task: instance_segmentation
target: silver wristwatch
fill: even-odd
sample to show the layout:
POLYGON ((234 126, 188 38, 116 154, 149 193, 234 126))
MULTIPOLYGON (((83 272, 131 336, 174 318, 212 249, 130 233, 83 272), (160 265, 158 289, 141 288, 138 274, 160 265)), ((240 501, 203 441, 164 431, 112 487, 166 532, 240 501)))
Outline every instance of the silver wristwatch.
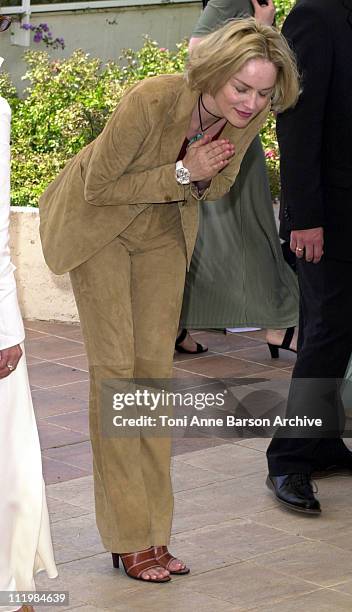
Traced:
POLYGON ((181 160, 176 162, 175 177, 177 182, 182 185, 186 185, 190 184, 191 180, 191 176, 189 170, 183 166, 183 162, 181 160))

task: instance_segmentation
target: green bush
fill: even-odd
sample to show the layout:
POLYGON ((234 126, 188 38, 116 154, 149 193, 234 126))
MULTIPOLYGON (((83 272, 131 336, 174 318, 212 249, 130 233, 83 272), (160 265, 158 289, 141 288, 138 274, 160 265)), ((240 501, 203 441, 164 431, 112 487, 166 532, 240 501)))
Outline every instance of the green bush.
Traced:
MULTIPOLYGON (((264 148, 272 196, 274 199, 279 198, 280 194, 279 152, 276 136, 275 123, 275 118, 273 114, 271 114, 261 132, 261 137, 264 148)), ((281 27, 286 15, 287 15, 297 0, 274 0, 277 9, 276 12, 276 22, 278 27, 281 27)))
POLYGON ((67 60, 51 60, 48 54, 42 51, 26 51, 25 56, 27 71, 24 77, 29 83, 23 99, 19 98, 8 74, 0 71, 0 94, 7 98, 12 108, 12 204, 20 206, 37 206, 40 195, 72 156, 99 134, 126 89, 137 81, 157 74, 183 72, 187 53, 186 41, 179 45, 176 52, 171 52, 158 46, 156 42, 146 37, 143 47, 137 52, 130 50, 124 51, 119 63, 112 62, 102 65, 101 61, 80 50, 75 51, 67 60))
POLYGON ((274 1, 276 8, 276 22, 279 27, 281 27, 285 17, 286 17, 289 12, 296 2, 296 0, 274 0, 274 1))
MULTIPOLYGON (((158 74, 180 72, 184 70, 187 54, 187 41, 180 44, 175 52, 160 47, 146 36, 143 47, 139 51, 125 50, 118 62, 104 64, 80 50, 75 51, 68 59, 52 60, 45 51, 26 51, 25 56, 27 71, 24 77, 29 83, 23 99, 19 98, 7 72, 0 72, 0 92, 9 102, 12 108, 12 204, 20 206, 37 206, 40 195, 72 156, 99 134, 127 87, 139 80, 158 74)), ((273 197, 279 196, 278 154, 274 118, 270 117, 262 133, 273 197)), ((278 24, 295 0, 277 0, 278 24)))

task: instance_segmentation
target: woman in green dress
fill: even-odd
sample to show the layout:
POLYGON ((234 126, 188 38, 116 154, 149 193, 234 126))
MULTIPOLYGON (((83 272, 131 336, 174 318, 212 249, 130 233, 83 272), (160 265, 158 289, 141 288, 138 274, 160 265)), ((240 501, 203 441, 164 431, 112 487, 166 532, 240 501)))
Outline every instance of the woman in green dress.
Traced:
MULTIPOLYGON (((181 352, 202 352, 207 349, 194 341, 186 329, 224 329, 234 327, 259 327, 268 329, 267 340, 272 346, 272 356, 278 356, 277 346, 295 349, 294 327, 298 318, 298 290, 295 275, 283 258, 275 221, 263 149, 258 136, 249 148, 242 162, 241 169, 235 182, 229 193, 214 204, 204 202, 199 211, 200 217, 199 230, 190 270, 187 276, 180 323, 182 331, 176 343, 176 349, 181 352)), ((268 0, 268 5, 261 6, 254 0, 226 0, 210 0, 196 25, 190 43, 190 49, 203 36, 217 28, 230 19, 254 15, 257 20, 270 25, 274 21, 275 9, 272 0, 268 0)))

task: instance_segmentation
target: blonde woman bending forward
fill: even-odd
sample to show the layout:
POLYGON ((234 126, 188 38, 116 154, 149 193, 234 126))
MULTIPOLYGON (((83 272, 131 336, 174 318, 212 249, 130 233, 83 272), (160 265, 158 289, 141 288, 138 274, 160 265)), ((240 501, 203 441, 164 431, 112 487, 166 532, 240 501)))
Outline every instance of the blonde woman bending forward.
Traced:
POLYGON ((186 565, 168 552, 173 506, 170 472, 170 438, 145 436, 142 429, 134 438, 102 436, 101 388, 103 379, 163 379, 171 376, 173 354, 182 300, 186 268, 191 258, 198 227, 198 206, 204 200, 217 200, 229 190, 239 170, 244 153, 264 122, 271 108, 282 111, 295 103, 299 93, 296 66, 284 38, 274 29, 248 19, 231 22, 202 40, 191 55, 185 75, 164 75, 143 80, 125 94, 100 136, 77 155, 48 188, 41 200, 41 233, 44 252, 49 267, 58 274, 69 271, 80 316, 90 367, 90 423, 94 460, 94 475, 97 523, 105 548, 112 552, 115 567, 121 557, 128 576, 147 581, 161 582, 170 581, 170 574, 183 574, 189 571, 186 565))

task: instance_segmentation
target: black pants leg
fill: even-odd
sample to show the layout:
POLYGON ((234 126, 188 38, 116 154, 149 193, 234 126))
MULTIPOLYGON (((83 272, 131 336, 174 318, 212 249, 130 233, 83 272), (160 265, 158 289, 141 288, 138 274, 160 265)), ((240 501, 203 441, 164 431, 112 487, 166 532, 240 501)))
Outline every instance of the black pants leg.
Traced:
POLYGON ((324 258, 317 264, 308 263, 298 259, 297 267, 300 290, 300 329, 297 360, 293 372, 287 408, 287 416, 291 417, 297 415, 324 419, 326 433, 324 438, 282 437, 283 432, 279 430, 269 446, 267 453, 270 475, 279 475, 301 472, 310 473, 321 461, 342 444, 340 436, 344 427, 344 414, 339 392, 340 383, 345 373, 352 350, 352 262, 329 260, 324 258))

